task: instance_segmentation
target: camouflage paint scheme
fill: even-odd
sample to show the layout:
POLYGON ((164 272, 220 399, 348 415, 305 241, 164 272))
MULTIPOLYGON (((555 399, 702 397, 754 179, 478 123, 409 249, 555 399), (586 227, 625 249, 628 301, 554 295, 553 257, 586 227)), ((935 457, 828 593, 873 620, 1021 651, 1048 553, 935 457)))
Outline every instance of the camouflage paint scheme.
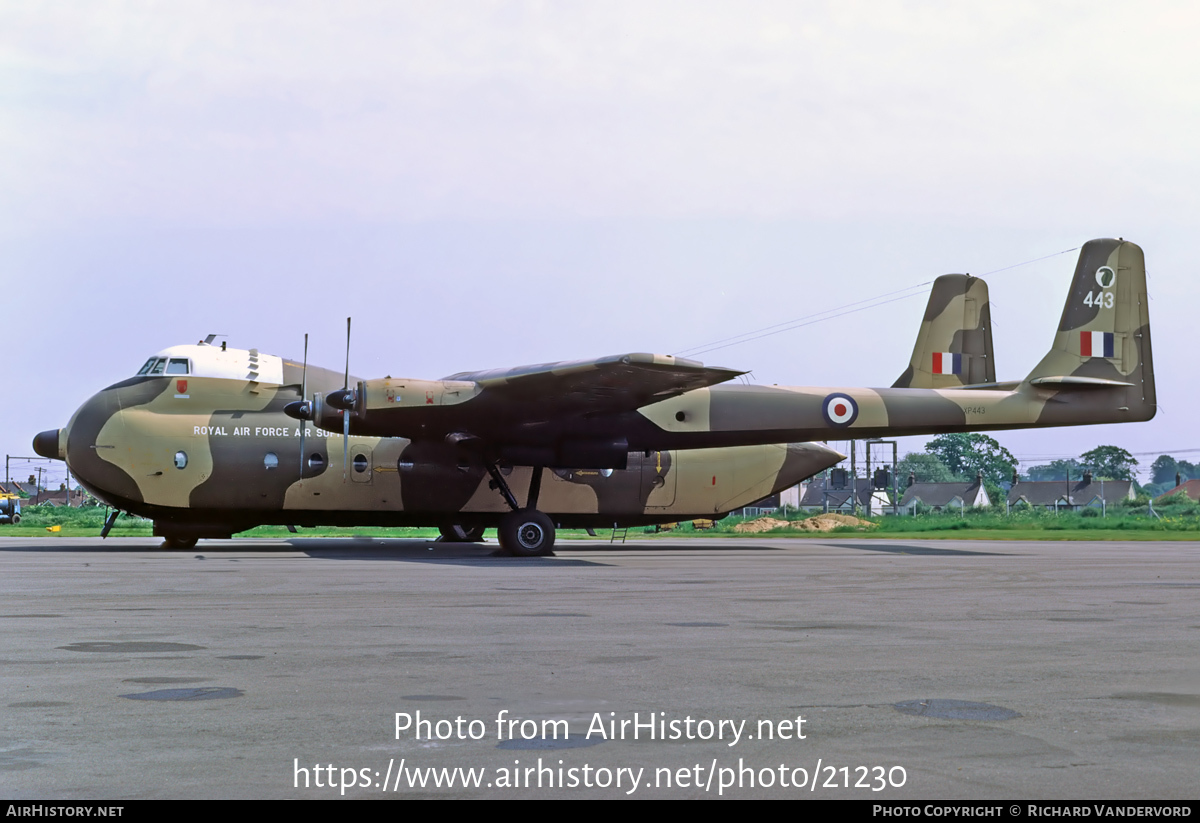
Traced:
MULTIPOLYGON (((306 425, 302 472, 300 424, 283 413, 283 406, 299 397, 300 365, 281 360, 284 382, 279 384, 188 375, 186 397, 177 390, 178 376, 137 377, 105 389, 79 408, 67 428, 53 432, 53 456, 65 458, 85 488, 115 507, 156 520, 156 533, 168 536, 220 537, 261 524, 304 525, 495 525, 508 509, 500 493, 491 487, 482 460, 441 441, 351 436, 344 450, 342 433, 306 425), (186 454, 186 466, 176 467, 178 453, 186 454)), ((628 454, 625 469, 556 469, 543 479, 538 506, 563 527, 628 525, 713 516, 776 493, 843 459, 843 455, 820 444, 800 443, 690 452, 685 455, 660 452, 628 454)), ((342 375, 309 366, 308 385, 318 391, 340 387, 342 375)), ((531 471, 529 466, 502 469, 522 503, 531 471)), ((171 347, 163 356, 197 355, 201 345, 171 347)))
POLYGON ((301 365, 248 350, 218 349, 203 344, 166 349, 161 356, 190 357, 194 368, 186 377, 145 375, 115 384, 85 402, 65 429, 43 432, 34 440, 37 453, 66 460, 85 488, 117 508, 155 519, 157 534, 216 538, 260 524, 435 525, 496 526, 510 508, 489 478, 487 464, 496 465, 523 507, 536 466, 546 467, 536 507, 561 527, 632 525, 717 516, 782 490, 840 461, 844 456, 816 441, 1149 420, 1156 412, 1143 255, 1137 245, 1115 239, 1085 243, 1052 348, 1023 382, 994 382, 986 288, 979 279, 955 274, 936 283, 907 376, 908 388, 837 388, 718 385, 742 373, 663 355, 629 354, 595 360, 456 374, 443 380, 356 380, 340 400, 342 374, 308 367, 313 423, 294 420, 283 408, 300 400, 301 365), (985 383, 967 386, 958 375, 935 375, 921 366, 933 350, 977 356, 985 383), (1104 351, 1084 354, 1083 332, 1104 351), (952 378, 945 387, 928 387, 937 378, 952 378), (349 438, 343 439, 344 414, 349 415, 349 438))
POLYGON ((992 342, 989 299, 987 285, 982 279, 962 274, 948 274, 937 278, 934 282, 909 367, 894 384, 892 388, 955 388, 966 385, 996 382, 992 342), (936 352, 961 355, 961 373, 935 373, 933 361, 936 352))

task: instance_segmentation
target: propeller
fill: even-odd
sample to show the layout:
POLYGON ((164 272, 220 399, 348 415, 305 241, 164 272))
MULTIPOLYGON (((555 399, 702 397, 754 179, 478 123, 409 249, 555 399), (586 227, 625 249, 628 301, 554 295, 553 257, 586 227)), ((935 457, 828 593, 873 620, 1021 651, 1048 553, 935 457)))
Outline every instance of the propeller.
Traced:
MULTIPOLYGON (((348 478, 348 447, 350 420, 350 412, 354 410, 357 402, 357 391, 349 389, 349 354, 351 330, 351 318, 347 317, 346 363, 343 389, 331 392, 325 396, 323 402, 334 408, 341 410, 343 419, 343 429, 344 483, 348 478)), ((295 419, 306 421, 312 421, 316 415, 314 404, 304 399, 287 404, 284 408, 284 413, 295 419)), ((305 340, 305 357, 302 381, 302 398, 306 397, 307 334, 305 340)), ((301 435, 302 462, 303 458, 304 431, 301 435)), ((320 412, 323 419, 325 412, 320 412)))
POLYGON ((343 449, 344 464, 343 479, 345 483, 348 477, 348 444, 350 420, 350 412, 356 407, 356 391, 349 389, 349 358, 351 327, 351 318, 347 317, 347 324, 346 363, 343 389, 330 393, 326 398, 326 402, 332 406, 342 410, 343 418, 343 432, 344 436, 343 449))

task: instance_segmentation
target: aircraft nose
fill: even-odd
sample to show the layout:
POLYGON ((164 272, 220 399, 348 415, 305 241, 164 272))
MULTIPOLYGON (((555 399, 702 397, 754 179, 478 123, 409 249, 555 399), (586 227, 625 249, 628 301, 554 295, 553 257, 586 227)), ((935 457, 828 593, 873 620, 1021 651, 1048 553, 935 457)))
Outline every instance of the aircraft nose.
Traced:
POLYGON ((33 448, 36 454, 47 458, 65 460, 65 438, 63 429, 42 431, 34 437, 33 448))

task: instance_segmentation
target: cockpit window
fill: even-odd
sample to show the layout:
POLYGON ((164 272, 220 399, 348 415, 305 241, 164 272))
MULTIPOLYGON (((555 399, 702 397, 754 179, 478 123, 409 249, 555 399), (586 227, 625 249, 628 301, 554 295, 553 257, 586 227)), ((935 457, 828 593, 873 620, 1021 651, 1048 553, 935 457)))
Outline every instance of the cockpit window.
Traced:
POLYGON ((190 361, 186 358, 171 358, 151 357, 138 372, 138 376, 156 376, 165 374, 170 375, 186 375, 190 373, 190 361))

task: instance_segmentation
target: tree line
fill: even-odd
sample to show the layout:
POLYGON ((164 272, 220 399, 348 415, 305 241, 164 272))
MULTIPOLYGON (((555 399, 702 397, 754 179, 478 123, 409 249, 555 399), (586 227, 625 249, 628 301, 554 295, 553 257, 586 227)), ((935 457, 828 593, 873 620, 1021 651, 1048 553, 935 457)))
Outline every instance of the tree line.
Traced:
POLYGON ((1136 473, 1139 462, 1127 450, 1111 445, 1101 445, 1074 458, 1061 459, 1019 470, 1018 460, 992 437, 978 433, 941 435, 928 441, 923 452, 908 453, 897 465, 897 479, 902 489, 912 474, 918 482, 969 482, 981 475, 991 491, 1010 484, 1015 471, 1023 481, 1080 481, 1089 472, 1095 480, 1132 480, 1138 492, 1153 496, 1175 488, 1177 473, 1181 482, 1200 478, 1200 465, 1162 454, 1151 465, 1151 482, 1143 486, 1137 483, 1136 473))

